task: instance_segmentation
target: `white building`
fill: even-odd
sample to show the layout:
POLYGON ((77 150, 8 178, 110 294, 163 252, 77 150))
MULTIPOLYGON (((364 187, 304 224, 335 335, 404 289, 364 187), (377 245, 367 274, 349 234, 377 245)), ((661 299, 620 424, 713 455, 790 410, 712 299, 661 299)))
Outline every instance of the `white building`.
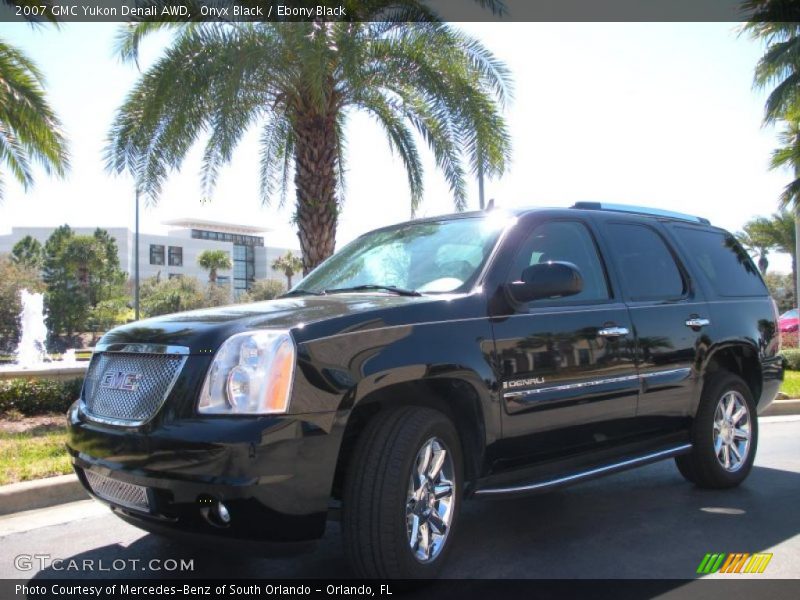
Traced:
MULTIPOLYGON (((249 288, 254 281, 269 278, 285 281, 285 274, 271 268, 272 262, 290 250, 296 255, 300 255, 299 249, 265 246, 264 234, 271 230, 261 227, 240 225, 195 219, 181 219, 163 223, 172 227, 165 236, 139 232, 139 267, 141 280, 155 276, 163 277, 193 276, 203 281, 208 278, 208 273, 197 265, 198 255, 205 250, 224 250, 230 254, 234 269, 218 272, 218 283, 230 285, 235 296, 249 288)), ((134 232, 127 228, 98 226, 106 231, 117 241, 121 268, 132 277, 134 272, 134 257, 135 239, 134 232)), ((54 227, 13 227, 10 234, 0 236, 0 253, 10 253, 14 245, 26 236, 31 236, 43 244, 53 232, 54 227)), ((76 227, 72 230, 79 235, 91 235, 96 228, 76 227)))

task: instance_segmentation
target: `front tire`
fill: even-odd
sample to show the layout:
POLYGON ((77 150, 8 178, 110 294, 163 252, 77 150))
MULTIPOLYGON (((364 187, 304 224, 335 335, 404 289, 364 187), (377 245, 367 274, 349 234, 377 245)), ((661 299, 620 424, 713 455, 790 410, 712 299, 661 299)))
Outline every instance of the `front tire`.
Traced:
POLYGON ((755 403, 750 390, 741 378, 724 371, 713 374, 705 386, 691 432, 692 449, 689 454, 676 457, 677 468, 687 480, 702 488, 719 489, 737 486, 747 477, 752 467, 757 447, 758 435, 758 426, 755 403))
POLYGON ((342 524, 343 537, 346 554, 357 575, 361 577, 399 579, 437 577, 452 545, 453 534, 456 529, 463 485, 463 464, 459 437, 452 423, 443 413, 429 408, 404 407, 377 415, 362 432, 350 461, 344 489, 342 524))

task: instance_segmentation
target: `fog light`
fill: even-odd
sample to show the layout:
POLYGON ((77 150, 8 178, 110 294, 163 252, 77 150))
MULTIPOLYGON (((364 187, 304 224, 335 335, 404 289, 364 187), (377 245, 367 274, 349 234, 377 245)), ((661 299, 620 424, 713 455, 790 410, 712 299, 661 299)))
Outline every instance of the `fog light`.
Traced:
POLYGON ((229 524, 231 520, 231 516, 228 509, 222 502, 218 502, 215 507, 215 511, 216 515, 221 523, 226 525, 229 524))

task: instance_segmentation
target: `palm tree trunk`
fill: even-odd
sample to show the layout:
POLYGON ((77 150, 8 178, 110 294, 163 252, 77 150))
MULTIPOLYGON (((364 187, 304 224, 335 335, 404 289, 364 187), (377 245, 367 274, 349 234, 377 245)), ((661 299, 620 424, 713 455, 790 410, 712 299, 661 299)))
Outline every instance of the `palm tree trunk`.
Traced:
POLYGON ((337 138, 336 113, 333 109, 326 116, 309 112, 298 116, 294 125, 295 141, 295 161, 296 213, 299 240, 302 252, 303 270, 304 276, 334 252, 338 215, 338 206, 336 191, 339 143, 337 138))

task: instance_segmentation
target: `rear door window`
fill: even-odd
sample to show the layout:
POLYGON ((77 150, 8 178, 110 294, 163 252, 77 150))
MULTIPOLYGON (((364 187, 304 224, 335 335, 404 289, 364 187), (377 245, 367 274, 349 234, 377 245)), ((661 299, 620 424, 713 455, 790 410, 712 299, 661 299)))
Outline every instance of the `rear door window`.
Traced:
POLYGON ((758 270, 747 253, 731 234, 726 232, 677 226, 672 229, 685 247, 691 259, 712 285, 717 295, 733 297, 750 296, 761 296, 768 293, 758 270))
POLYGON ((629 299, 636 301, 642 300, 672 300, 681 298, 687 294, 687 286, 680 269, 664 239, 653 229, 649 226, 631 223, 609 223, 608 228, 608 240, 612 249, 613 257, 618 266, 623 285, 629 299))

